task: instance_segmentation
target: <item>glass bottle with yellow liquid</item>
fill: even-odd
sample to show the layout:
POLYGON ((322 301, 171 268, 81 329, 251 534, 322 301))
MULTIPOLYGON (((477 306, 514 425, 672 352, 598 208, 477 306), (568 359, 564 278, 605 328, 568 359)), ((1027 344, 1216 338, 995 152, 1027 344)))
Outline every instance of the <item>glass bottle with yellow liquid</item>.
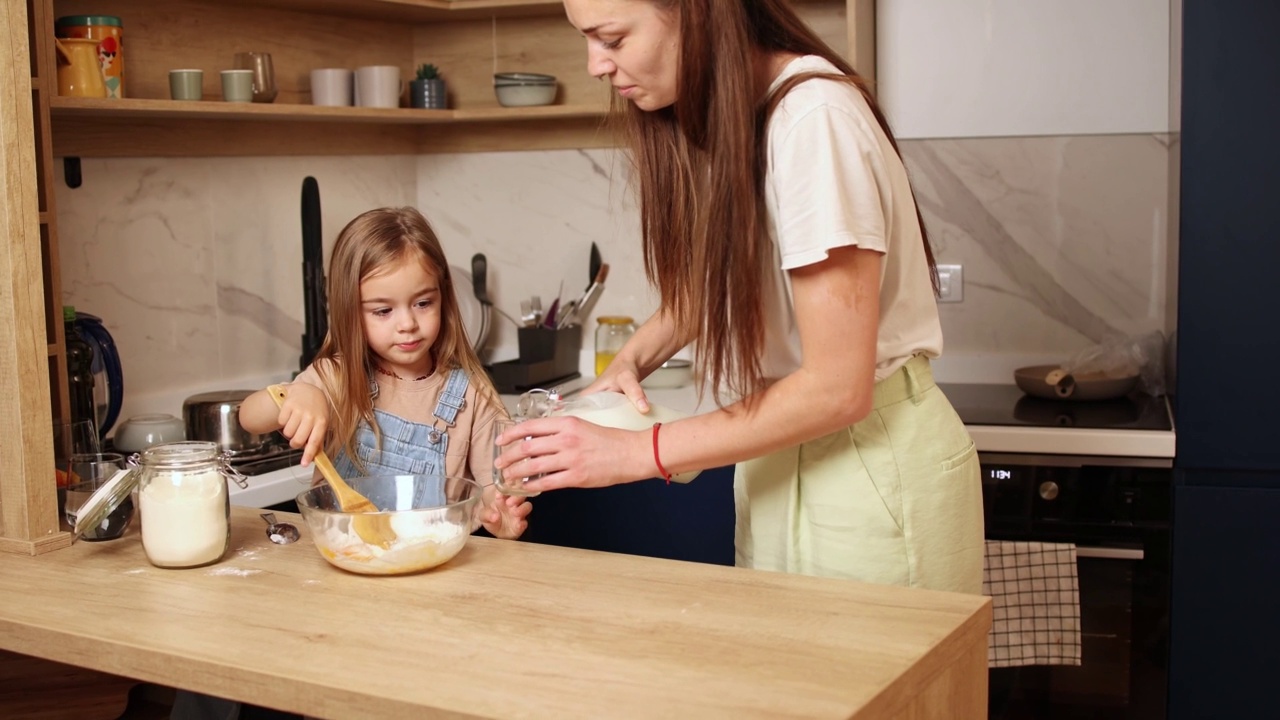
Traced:
POLYGON ((600 316, 598 320, 598 325, 595 335, 595 373, 597 377, 601 375, 624 345, 632 336, 636 330, 633 318, 626 316, 600 316))

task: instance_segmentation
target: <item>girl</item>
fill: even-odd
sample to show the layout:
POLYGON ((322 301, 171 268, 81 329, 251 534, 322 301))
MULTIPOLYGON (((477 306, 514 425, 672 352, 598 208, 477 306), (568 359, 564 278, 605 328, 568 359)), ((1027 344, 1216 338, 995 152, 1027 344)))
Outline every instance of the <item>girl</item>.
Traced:
MULTIPOLYGON (((360 214, 341 231, 333 251, 328 275, 329 331, 313 363, 294 380, 282 408, 278 409, 265 390, 254 393, 241 404, 240 421, 247 430, 260 433, 281 430, 295 448, 304 448, 302 465, 309 464, 318 450, 325 446, 343 478, 375 474, 442 474, 486 481, 492 476, 491 425, 507 412, 466 337, 445 255, 435 234, 423 216, 413 208, 382 208, 360 214)), ((484 527, 497 537, 516 538, 526 529, 531 504, 520 497, 498 497, 492 485, 485 489, 484 527)))
POLYGON ((496 464, 522 476, 541 475, 528 490, 609 485, 736 462, 737 562, 743 566, 972 593, 981 592, 983 549, 981 486, 975 445, 931 375, 930 361, 943 347, 934 293, 933 259, 896 144, 864 81, 795 15, 792 0, 564 0, 568 18, 587 40, 589 72, 616 88, 615 107, 629 143, 638 186, 647 275, 660 292, 660 306, 589 390, 621 390, 643 413, 648 407, 638 381, 692 340, 704 383, 735 400, 714 411, 640 432, 601 428, 571 417, 533 420, 520 425, 527 440, 504 452, 496 464))

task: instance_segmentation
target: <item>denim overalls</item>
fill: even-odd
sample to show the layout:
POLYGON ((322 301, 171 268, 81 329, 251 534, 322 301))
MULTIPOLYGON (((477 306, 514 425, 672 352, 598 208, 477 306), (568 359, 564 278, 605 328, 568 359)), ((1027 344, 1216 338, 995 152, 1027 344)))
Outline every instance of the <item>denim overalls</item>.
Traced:
POLYGON ((381 431, 382 449, 377 448, 374 432, 365 420, 361 422, 355 433, 355 451, 365 470, 361 473, 344 448, 335 455, 334 465, 342 477, 389 474, 398 475, 447 475, 446 454, 449 442, 448 428, 453 427, 458 413, 465 405, 465 393, 469 385, 469 378, 465 370, 456 367, 450 373, 433 413, 437 420, 431 425, 412 422, 381 410, 374 409, 375 418, 381 431))

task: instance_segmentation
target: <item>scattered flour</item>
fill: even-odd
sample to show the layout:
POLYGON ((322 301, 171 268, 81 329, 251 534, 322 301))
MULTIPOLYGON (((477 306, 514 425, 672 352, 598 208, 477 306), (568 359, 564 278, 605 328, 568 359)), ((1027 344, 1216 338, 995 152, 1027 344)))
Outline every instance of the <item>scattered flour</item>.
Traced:
POLYGON ((206 574, 218 576, 249 576, 259 574, 263 571, 255 569, 247 569, 231 567, 215 567, 206 571, 206 574))

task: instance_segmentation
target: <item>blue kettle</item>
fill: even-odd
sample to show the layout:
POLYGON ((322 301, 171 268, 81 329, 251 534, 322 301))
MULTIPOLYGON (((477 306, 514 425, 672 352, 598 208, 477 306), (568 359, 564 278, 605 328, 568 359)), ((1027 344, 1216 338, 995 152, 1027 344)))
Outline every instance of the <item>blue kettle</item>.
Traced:
POLYGON ((103 439, 119 417, 123 400, 123 374, 119 355, 112 337, 105 327, 101 318, 87 313, 77 311, 74 325, 77 332, 90 346, 93 352, 94 400, 99 437, 103 439))

